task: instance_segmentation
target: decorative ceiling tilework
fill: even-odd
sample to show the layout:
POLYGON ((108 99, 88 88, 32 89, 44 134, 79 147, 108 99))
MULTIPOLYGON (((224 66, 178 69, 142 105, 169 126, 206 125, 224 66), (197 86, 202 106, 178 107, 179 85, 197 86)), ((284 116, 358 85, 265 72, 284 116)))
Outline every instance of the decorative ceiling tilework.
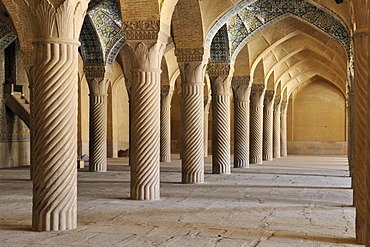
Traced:
POLYGON ((86 16, 84 21, 83 26, 80 37, 81 47, 81 55, 83 59, 85 64, 90 64, 99 65, 104 64, 104 57, 101 44, 97 33, 89 17, 90 16, 86 16))
POLYGON ((80 40, 82 43, 88 40, 89 44, 83 45, 83 49, 88 48, 82 52, 87 59, 84 63, 93 64, 101 64, 101 62, 111 64, 113 63, 118 52, 125 42, 122 30, 122 23, 119 6, 116 0, 111 0, 99 1, 95 0, 90 3, 88 12, 84 22, 84 26, 80 40), (94 48, 86 47, 90 44, 95 44, 94 48), (90 19, 90 26, 87 22, 86 19, 90 19), (85 27, 90 29, 84 32, 85 27), (87 35, 89 37, 82 37, 83 35, 87 35), (96 47, 97 44, 100 44, 99 48, 96 47))
POLYGON ((210 62, 230 62, 229 43, 227 29, 226 25, 222 26, 224 27, 221 27, 213 39, 213 40, 211 44, 211 53, 210 62))
POLYGON ((249 38, 257 32, 261 27, 278 20, 278 18, 288 14, 294 15, 310 23, 336 39, 344 46, 348 54, 350 54, 350 34, 347 28, 339 21, 326 11, 310 3, 306 0, 259 0, 241 10, 227 22, 228 34, 230 41, 230 46, 231 54, 233 54, 241 43, 247 38, 249 38))

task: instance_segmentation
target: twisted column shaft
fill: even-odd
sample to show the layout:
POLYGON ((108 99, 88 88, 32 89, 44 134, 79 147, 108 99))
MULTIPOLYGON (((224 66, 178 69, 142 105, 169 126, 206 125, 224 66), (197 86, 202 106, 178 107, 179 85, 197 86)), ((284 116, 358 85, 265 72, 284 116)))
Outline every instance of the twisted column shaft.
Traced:
POLYGON ((91 66, 84 68, 87 81, 89 86, 90 92, 89 96, 90 98, 90 119, 89 126, 90 124, 89 137, 89 171, 94 172, 103 172, 107 171, 107 97, 108 81, 105 77, 105 70, 104 66, 91 66))
POLYGON ((131 199, 140 200, 155 200, 160 198, 160 161, 159 157, 160 153, 160 68, 160 63, 165 45, 160 41, 140 42, 132 41, 132 45, 131 55, 127 57, 128 63, 132 58, 131 64, 133 67, 131 71, 131 78, 132 82, 131 87, 131 114, 132 119, 131 124, 132 141, 131 148, 131 199))
POLYGON ((263 160, 269 161, 273 159, 273 122, 274 100, 274 91, 272 90, 268 90, 265 94, 264 100, 263 117, 263 160))
POLYGON ((182 155, 182 183, 204 183, 204 105, 204 93, 203 95, 204 87, 203 83, 205 67, 202 62, 192 62, 190 63, 181 63, 180 68, 182 79, 182 103, 183 115, 182 119, 183 123, 182 136, 182 146, 183 150, 182 155))
POLYGON ((29 74, 32 80, 32 124, 33 132, 32 136, 33 188, 32 223, 32 229, 39 231, 53 231, 77 228, 77 171, 76 167, 77 147, 77 111, 78 40, 83 21, 88 5, 88 1, 82 0, 67 0, 54 3, 43 1, 28 5, 29 13, 34 15, 31 20, 36 39, 34 40, 35 52, 35 63, 29 74))
POLYGON ((226 77, 226 81, 218 76, 215 80, 211 76, 212 92, 212 128, 213 126, 212 135, 212 169, 214 174, 230 174, 230 98, 229 89, 230 85, 226 77))
POLYGON ((251 93, 250 116, 250 163, 255 164, 262 164, 263 148, 263 105, 265 90, 263 84, 253 84, 252 87, 251 93))
POLYGON ((107 124, 107 95, 90 95, 90 138, 89 151, 90 155, 89 160, 89 171, 96 172, 102 172, 107 171, 107 152, 106 148, 107 124))
POLYGON ((208 157, 208 129, 209 125, 208 124, 209 116, 209 112, 210 100, 210 96, 206 96, 206 97, 204 101, 204 157, 208 157))
POLYGON ((171 116, 170 111, 171 105, 171 101, 173 90, 173 88, 168 85, 162 87, 161 94, 161 110, 160 117, 161 115, 160 121, 161 125, 160 136, 160 161, 163 162, 170 162, 171 160, 171 116))
POLYGON ((287 115, 288 103, 287 101, 283 101, 281 105, 281 125, 280 132, 281 138, 280 142, 281 142, 280 146, 281 150, 281 157, 287 157, 287 115))
POLYGON ((250 110, 250 96, 251 88, 249 84, 249 77, 241 78, 243 77, 234 77, 232 84, 234 99, 234 168, 249 168, 249 138, 250 110))
POLYGON ((76 168, 77 146, 77 72, 78 51, 77 44, 52 43, 41 43, 36 45, 37 60, 32 72, 33 84, 33 125, 34 129, 33 152, 33 207, 32 226, 34 230, 41 231, 72 229, 77 227, 77 172, 76 168))
POLYGON ((273 158, 280 158, 281 156, 281 148, 280 150, 281 141, 280 143, 281 138, 281 134, 280 130, 281 126, 280 127, 281 115, 281 97, 277 97, 279 98, 276 98, 274 104, 273 123, 273 158))

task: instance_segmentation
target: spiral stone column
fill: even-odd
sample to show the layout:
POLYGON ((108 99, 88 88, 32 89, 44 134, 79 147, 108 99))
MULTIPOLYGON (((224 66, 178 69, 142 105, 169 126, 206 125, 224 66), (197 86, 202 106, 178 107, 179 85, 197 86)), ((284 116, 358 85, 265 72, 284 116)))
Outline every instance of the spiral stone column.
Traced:
MULTIPOLYGON (((370 93, 369 88, 369 68, 368 64, 369 54, 369 33, 368 24, 369 26, 368 13, 366 16, 366 6, 365 1, 356 1, 354 4, 357 11, 362 12, 365 19, 359 18, 356 24, 356 29, 353 36, 354 38, 354 83, 353 87, 354 91, 354 110, 353 114, 354 120, 354 151, 353 156, 354 160, 353 175, 353 181, 354 193, 353 198, 356 209, 356 217, 355 221, 356 233, 356 238, 359 243, 364 244, 370 242, 369 238, 370 236, 370 221, 370 199, 367 194, 368 194, 369 187, 366 186, 370 183, 367 179, 370 169, 368 168, 369 156, 369 147, 367 141, 368 137, 367 132, 367 127, 370 123, 368 121, 369 112, 368 103, 370 93)), ((362 16, 358 13, 358 18, 362 16)))
POLYGON ((270 161, 273 159, 273 120, 274 102, 275 94, 274 90, 266 90, 264 99, 263 118, 263 160, 270 161))
POLYGON ((180 71, 182 79, 182 104, 183 114, 182 119, 183 123, 182 136, 182 183, 204 183, 204 92, 204 85, 205 63, 201 61, 187 62, 180 62, 184 60, 180 54, 184 52, 177 50, 178 55, 180 71))
POLYGON ((234 168, 249 168, 249 134, 250 114, 249 110, 250 106, 250 95, 251 89, 249 76, 238 76, 232 78, 232 85, 234 100, 234 168))
POLYGON ((210 95, 206 95, 204 99, 204 157, 208 157, 208 125, 209 113, 209 109, 211 101, 211 97, 210 95))
POLYGON ((172 95, 174 88, 169 85, 164 85, 161 89, 161 112, 160 117, 161 115, 160 121, 161 125, 160 136, 160 161, 163 162, 170 162, 171 160, 171 116, 170 112, 172 95))
MULTIPOLYGON (((123 52, 126 65, 131 67, 131 111, 131 150, 132 148, 130 161, 131 165, 131 199, 140 200, 156 200, 160 198, 160 156, 160 74, 161 72, 160 67, 165 45, 162 41, 152 40, 139 40, 128 40, 123 52)), ((135 38, 136 36, 129 30, 125 34, 129 37, 135 38)))
POLYGON ((231 79, 233 71, 228 63, 215 62, 208 64, 208 73, 211 81, 212 93, 212 169, 214 174, 230 174, 230 97, 231 79))
POLYGON ((253 84, 251 89, 250 118, 250 164, 262 164, 263 156, 263 105, 265 92, 265 88, 263 84, 253 84))
POLYGON ((77 228, 77 171, 76 167, 77 147, 77 83, 79 34, 82 26, 82 22, 88 5, 88 1, 75 1, 67 0, 60 4, 54 5, 48 1, 41 1, 32 2, 29 6, 30 13, 34 13, 33 23, 34 33, 38 36, 34 39, 35 53, 35 63, 30 72, 32 83, 32 104, 33 112, 32 116, 33 138, 33 192, 32 229, 39 231, 53 231, 77 228))
POLYGON ((273 158, 280 158, 281 156, 281 149, 280 147, 281 143, 280 139, 281 140, 281 114, 281 97, 279 96, 277 97, 275 97, 274 104, 273 123, 273 158))
POLYGON ((107 78, 108 69, 104 66, 85 66, 84 70, 87 82, 89 87, 90 93, 89 95, 90 99, 90 125, 89 152, 89 172, 103 172, 107 171, 107 99, 107 94, 108 86, 109 82, 107 78))
POLYGON ((280 143, 281 151, 281 157, 287 157, 287 116, 288 102, 286 101, 282 101, 281 106, 281 126, 280 130, 281 138, 280 140, 281 144, 280 143))

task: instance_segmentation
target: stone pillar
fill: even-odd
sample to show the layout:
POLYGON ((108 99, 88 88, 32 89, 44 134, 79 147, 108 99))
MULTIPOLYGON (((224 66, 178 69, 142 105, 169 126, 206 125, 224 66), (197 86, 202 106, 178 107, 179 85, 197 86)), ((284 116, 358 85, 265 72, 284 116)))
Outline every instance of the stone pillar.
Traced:
POLYGON ((85 66, 84 69, 90 92, 89 96, 90 98, 90 109, 89 152, 89 172, 103 172, 107 171, 107 91, 109 82, 107 78, 108 69, 104 66, 85 66))
POLYGON ((29 5, 29 11, 34 14, 33 23, 34 33, 38 36, 34 39, 35 53, 35 63, 30 72, 32 83, 32 105, 33 149, 32 154, 34 178, 33 183, 32 229, 39 231, 53 231, 77 228, 77 171, 76 167, 77 147, 77 102, 78 48, 79 44, 78 39, 85 13, 89 2, 84 0, 77 1, 67 0, 60 4, 54 5, 48 1, 37 1, 29 5))
POLYGON ((279 97, 275 97, 274 104, 273 123, 273 158, 280 158, 281 156, 281 109, 281 105, 282 101, 280 95, 279 97))
POLYGON ((212 93, 212 170, 214 174, 230 174, 230 102, 230 97, 231 79, 233 71, 230 68, 230 64, 226 63, 210 63, 208 66, 208 73, 211 81, 212 93))
MULTIPOLYGON (((368 164, 369 146, 367 146, 367 131, 369 108, 368 110, 369 78, 368 65, 369 37, 368 28, 361 25, 369 25, 364 23, 357 23, 357 28, 354 33, 354 83, 353 87, 354 93, 354 110, 353 114, 354 120, 354 151, 353 156, 354 160, 353 175, 353 181, 354 193, 353 198, 356 209, 356 217, 355 221, 356 227, 356 238, 359 244, 365 244, 367 241, 367 235, 369 231, 366 224, 370 224, 367 220, 370 210, 369 199, 366 199, 369 188, 367 185, 370 181, 367 181, 367 173, 369 173, 368 164)), ((366 4, 362 1, 357 1, 353 4, 359 8, 355 11, 364 11, 363 14, 365 14, 366 4)))
POLYGON ((160 121, 161 125, 160 134, 160 161, 163 162, 170 162, 171 160, 171 116, 170 112, 172 95, 174 89, 170 85, 166 85, 161 87, 161 117, 160 121))
POLYGON ((184 49, 176 49, 176 55, 178 59, 182 81, 182 132, 182 183, 204 183, 204 79, 206 64, 203 58, 203 49, 184 49))
POLYGON ((204 157, 208 157, 208 129, 209 109, 211 101, 211 97, 210 95, 206 95, 204 99, 204 157))
MULTIPOLYGON (((165 42, 158 40, 145 38, 153 38, 152 32, 132 30, 132 27, 143 27, 137 23, 123 23, 123 29, 127 39, 127 44, 123 48, 125 66, 131 68, 130 82, 131 82, 130 96, 131 120, 131 150, 130 154, 131 174, 131 199, 138 200, 156 200, 160 198, 160 104, 160 69, 161 61, 165 47, 165 42)), ((155 23, 158 27, 160 23, 155 23)))
POLYGON ((281 106, 281 125, 280 132, 281 136, 280 143, 281 153, 281 157, 287 157, 287 118, 288 102, 286 101, 282 101, 281 106))
POLYGON ((273 120, 274 102, 275 94, 274 90, 266 90, 264 99, 263 118, 263 160, 270 161, 273 159, 273 120))
POLYGON ((250 164, 262 164, 263 152, 263 105, 265 92, 265 88, 263 84, 252 84, 251 94, 250 113, 250 164))
POLYGON ((234 98, 234 168, 249 168, 249 134, 250 114, 249 110, 250 106, 250 95, 251 89, 250 84, 250 80, 249 76, 240 76, 232 78, 232 86, 234 98))

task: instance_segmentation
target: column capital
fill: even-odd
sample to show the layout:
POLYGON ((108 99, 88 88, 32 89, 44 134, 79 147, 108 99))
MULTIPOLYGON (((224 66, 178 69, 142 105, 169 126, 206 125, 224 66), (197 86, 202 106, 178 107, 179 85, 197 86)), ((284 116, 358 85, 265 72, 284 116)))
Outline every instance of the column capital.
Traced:
POLYGON ((274 103, 275 106, 280 105, 282 101, 282 97, 280 96, 275 96, 274 103))
POLYGON ((271 101, 274 100, 275 92, 274 90, 266 90, 265 93, 265 100, 271 101))
POLYGON ((284 100, 282 100, 281 104, 281 108, 282 110, 286 109, 288 105, 288 101, 284 100))
POLYGON ((231 83, 233 88, 236 87, 236 88, 240 86, 250 86, 251 82, 250 84, 250 76, 233 76, 232 81, 231 83))
POLYGON ((170 107, 171 103, 172 96, 174 91, 174 88, 170 85, 162 85, 161 88, 161 107, 170 107))
POLYGON ((251 90, 251 94, 261 94, 265 92, 265 85, 263 84, 252 84, 251 90))
POLYGON ((226 77, 230 75, 233 71, 233 69, 230 63, 212 62, 207 65, 207 71, 209 76, 211 77, 226 76, 226 77))
POLYGON ((230 94, 230 81, 228 77, 224 78, 223 78, 220 76, 219 76, 215 78, 217 79, 212 80, 211 84, 212 90, 212 95, 216 96, 219 95, 225 95, 229 96, 230 94))
POLYGON ((179 64, 181 79, 181 84, 182 86, 189 85, 204 85, 204 79, 206 66, 207 64, 202 61, 190 61, 186 62, 180 62, 179 64))
POLYGON ((85 76, 90 90, 90 95, 93 96, 107 96, 108 86, 110 82, 108 78, 111 73, 112 73, 112 69, 107 66, 85 66, 84 69, 85 76))
POLYGON ((31 1, 28 6, 33 16, 31 20, 34 34, 37 34, 34 38, 34 42, 62 42, 79 44, 78 40, 88 5, 89 1, 85 0, 45 1, 31 1))
POLYGON ((172 95, 174 91, 174 87, 173 87, 170 85, 161 85, 161 96, 165 97, 168 96, 172 96, 172 95))
POLYGON ((112 74, 113 70, 111 67, 102 65, 87 65, 83 67, 85 75, 85 76, 88 81, 94 79, 99 78, 103 78, 107 77, 112 74))

